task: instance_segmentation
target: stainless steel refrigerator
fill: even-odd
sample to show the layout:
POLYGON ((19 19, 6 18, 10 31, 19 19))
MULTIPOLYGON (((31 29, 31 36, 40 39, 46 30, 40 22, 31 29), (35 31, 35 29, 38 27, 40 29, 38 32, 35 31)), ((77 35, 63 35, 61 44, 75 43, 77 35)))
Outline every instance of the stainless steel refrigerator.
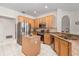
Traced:
POLYGON ((18 22, 17 27, 17 43, 21 45, 22 45, 22 36, 29 35, 31 34, 31 28, 30 24, 21 22, 18 22))

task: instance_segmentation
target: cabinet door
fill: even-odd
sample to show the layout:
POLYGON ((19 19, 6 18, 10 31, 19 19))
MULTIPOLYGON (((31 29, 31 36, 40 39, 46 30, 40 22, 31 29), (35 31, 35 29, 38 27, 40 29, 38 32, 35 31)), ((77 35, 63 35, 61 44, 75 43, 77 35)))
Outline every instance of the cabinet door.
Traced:
POLYGON ((53 27, 54 22, 53 24, 54 20, 53 22, 54 19, 54 16, 50 15, 51 16, 46 16, 46 27, 49 28, 53 27))
POLYGON ((46 16, 46 26, 48 29, 49 25, 49 16, 46 16))
POLYGON ((61 46, 60 51, 60 56, 68 56, 69 54, 69 44, 68 46, 69 42, 62 40, 60 40, 60 48, 61 46))
POLYGON ((18 16, 18 20, 21 22, 25 22, 26 17, 22 16, 18 16))
POLYGON ((56 49, 54 49, 59 56, 60 48, 60 44, 59 46, 60 42, 59 40, 61 39, 58 39, 56 36, 54 39, 55 43, 53 44, 55 45, 54 48, 56 49))
POLYGON ((47 44, 51 44, 51 38, 50 34, 44 34, 44 43, 47 44))
POLYGON ((54 16, 50 15, 52 16, 49 16, 49 23, 48 24, 49 28, 52 28, 54 26, 54 22, 53 19, 54 21, 54 16))
POLYGON ((43 16, 42 18, 39 18, 39 23, 42 24, 43 20, 43 16))
POLYGON ((46 22, 45 17, 41 17, 43 18, 40 18, 40 23, 42 24, 46 24, 46 22))
POLYGON ((28 23, 32 26, 30 27, 34 28, 34 20, 29 18, 28 21, 28 23))
POLYGON ((36 22, 34 22, 35 28, 39 28, 39 19, 35 19, 34 21, 36 22))

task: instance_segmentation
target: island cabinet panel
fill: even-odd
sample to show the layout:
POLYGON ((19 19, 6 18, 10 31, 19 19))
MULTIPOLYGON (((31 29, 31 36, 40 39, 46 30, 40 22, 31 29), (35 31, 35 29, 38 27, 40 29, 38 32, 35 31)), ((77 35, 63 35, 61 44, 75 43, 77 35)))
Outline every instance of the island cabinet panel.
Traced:
POLYGON ((55 40, 54 46, 55 44, 54 48, 56 49, 54 49, 57 54, 60 55, 60 44, 59 46, 60 42, 59 40, 56 36, 55 38, 54 42, 55 40))

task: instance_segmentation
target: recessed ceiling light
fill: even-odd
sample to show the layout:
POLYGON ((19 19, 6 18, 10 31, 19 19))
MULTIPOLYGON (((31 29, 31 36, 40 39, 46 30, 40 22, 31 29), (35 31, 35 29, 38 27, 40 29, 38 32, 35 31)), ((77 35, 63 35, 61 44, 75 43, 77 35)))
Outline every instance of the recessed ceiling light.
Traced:
POLYGON ((45 8, 48 8, 47 4, 46 6, 45 4, 45 8))
POLYGON ((34 11, 35 15, 37 12, 38 11, 34 11))

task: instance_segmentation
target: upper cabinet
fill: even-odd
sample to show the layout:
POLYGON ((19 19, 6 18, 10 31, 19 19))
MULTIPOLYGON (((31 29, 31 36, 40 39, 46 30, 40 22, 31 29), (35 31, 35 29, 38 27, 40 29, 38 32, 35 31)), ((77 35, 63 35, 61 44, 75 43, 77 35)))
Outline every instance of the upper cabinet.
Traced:
POLYGON ((22 16, 18 16, 18 20, 21 22, 25 22, 26 17, 22 16))
POLYGON ((40 20, 39 18, 35 19, 34 22, 35 28, 39 28, 40 20))
POLYGON ((44 17, 40 18, 40 24, 46 24, 46 20, 45 22, 46 18, 47 17, 44 17))
POLYGON ((35 28, 39 28, 39 24, 46 24, 47 29, 48 28, 52 28, 54 25, 53 26, 54 22, 53 19, 54 21, 54 16, 52 15, 48 16, 35 19, 35 28))
POLYGON ((21 22, 24 22, 30 24, 33 29, 34 27, 34 20, 30 18, 23 16, 18 16, 18 20, 21 22))
POLYGON ((47 16, 46 19, 46 27, 48 28, 52 28, 53 26, 54 21, 52 20, 54 20, 54 16, 50 15, 51 16, 47 16))
POLYGON ((34 20, 30 18, 29 17, 28 22, 31 26, 33 29, 34 27, 34 20))
POLYGON ((39 25, 42 24, 46 24, 46 28, 50 29, 51 28, 55 25, 53 25, 54 23, 53 19, 54 21, 54 16, 52 15, 48 16, 47 16, 39 18, 34 19, 34 20, 30 18, 23 16, 18 16, 18 20, 21 22, 26 22, 30 24, 32 28, 39 28, 39 25))

